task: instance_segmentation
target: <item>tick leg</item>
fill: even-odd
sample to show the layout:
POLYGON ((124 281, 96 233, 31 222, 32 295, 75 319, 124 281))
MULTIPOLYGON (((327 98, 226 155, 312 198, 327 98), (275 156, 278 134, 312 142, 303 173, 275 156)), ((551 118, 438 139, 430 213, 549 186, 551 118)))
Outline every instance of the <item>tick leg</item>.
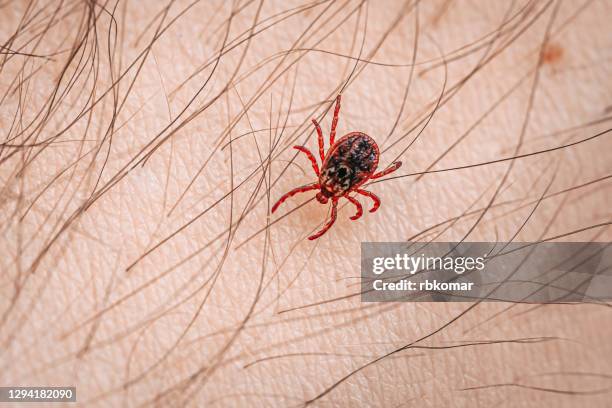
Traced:
POLYGON ((322 163, 324 162, 324 143, 323 134, 320 126, 316 119, 313 118, 312 121, 316 129, 318 136, 318 140, 319 152, 322 163))
POLYGON ((354 204, 357 210, 357 213, 353 216, 349 218, 352 220, 356 220, 360 218, 362 216, 363 212, 361 204, 354 198, 348 195, 343 196, 353 204, 354 204))
POLYGON ((294 146, 294 150, 295 149, 304 153, 308 158, 311 161, 313 169, 317 176, 319 176, 319 168, 316 160, 314 156, 310 150, 302 146, 294 146))
POLYGON ((391 166, 384 170, 375 174, 370 177, 372 179, 376 179, 382 177, 395 171, 401 167, 402 166, 402 162, 397 161, 399 162, 394 162, 391 166))
POLYGON ((322 229, 313 235, 307 238, 310 240, 313 240, 318 238, 321 236, 331 228, 335 221, 337 216, 337 208, 338 198, 333 198, 332 201, 332 208, 330 220, 326 223, 322 229))
POLYGON ((330 147, 333 146, 335 139, 337 123, 338 123, 339 114, 341 103, 341 95, 337 95, 333 119, 331 128, 330 137, 330 147))
POLYGON ((305 192, 318 189, 321 187, 318 183, 314 183, 309 185, 296 188, 284 194, 273 206, 271 212, 274 213, 281 204, 289 198, 299 193, 305 192))
POLYGON ((374 206, 368 211, 372 213, 376 211, 380 206, 381 201, 380 201, 379 197, 372 193, 366 190, 358 189, 357 189, 353 191, 357 192, 355 193, 361 194, 368 197, 372 199, 374 203, 374 206))

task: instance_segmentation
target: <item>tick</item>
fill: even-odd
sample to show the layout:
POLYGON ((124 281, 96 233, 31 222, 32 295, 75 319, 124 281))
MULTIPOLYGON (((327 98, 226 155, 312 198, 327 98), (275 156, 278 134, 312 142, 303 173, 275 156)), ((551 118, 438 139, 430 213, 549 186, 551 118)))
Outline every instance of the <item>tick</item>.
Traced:
POLYGON ((362 132, 350 132, 335 142, 336 130, 340 108, 341 95, 337 95, 329 142, 330 146, 326 155, 324 151, 324 140, 322 130, 316 119, 312 119, 318 135, 319 156, 322 164, 320 170, 316 159, 311 151, 303 146, 294 146, 295 149, 305 154, 310 161, 318 181, 292 190, 283 195, 274 205, 271 210, 273 214, 283 202, 296 194, 313 190, 320 190, 316 195, 316 199, 322 204, 327 204, 331 199, 331 217, 321 230, 307 239, 312 240, 317 239, 328 231, 337 219, 337 207, 339 199, 344 197, 356 207, 356 214, 349 219, 356 220, 362 216, 363 212, 362 206, 350 193, 360 194, 370 198, 374 202, 373 206, 369 211, 373 213, 380 207, 381 200, 374 194, 360 187, 369 180, 380 178, 397 170, 403 163, 395 162, 385 170, 375 173, 378 165, 380 153, 377 145, 374 139, 362 132))

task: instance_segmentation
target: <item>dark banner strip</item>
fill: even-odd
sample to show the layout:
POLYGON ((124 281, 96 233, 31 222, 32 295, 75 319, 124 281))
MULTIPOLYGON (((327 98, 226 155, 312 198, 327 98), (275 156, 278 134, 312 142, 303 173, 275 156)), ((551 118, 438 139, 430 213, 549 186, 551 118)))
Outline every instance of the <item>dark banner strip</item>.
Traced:
POLYGON ((605 302, 612 300, 612 243, 574 242, 555 243, 551 242, 539 243, 445 242, 361 243, 361 278, 362 302, 428 301, 445 302, 504 301, 530 303, 605 302))

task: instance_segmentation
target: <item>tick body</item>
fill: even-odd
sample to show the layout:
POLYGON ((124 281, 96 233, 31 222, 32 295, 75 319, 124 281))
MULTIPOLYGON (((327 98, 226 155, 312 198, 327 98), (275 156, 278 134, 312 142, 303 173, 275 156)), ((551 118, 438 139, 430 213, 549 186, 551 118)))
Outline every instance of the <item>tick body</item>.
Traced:
POLYGON ((322 163, 320 171, 317 161, 311 151, 302 146, 294 146, 294 148, 302 152, 307 156, 318 179, 317 182, 291 190, 282 196, 272 207, 272 212, 276 211, 283 202, 294 195, 303 192, 319 190, 315 198, 323 205, 331 201, 332 209, 330 219, 321 230, 309 237, 310 241, 316 239, 323 235, 335 222, 337 215, 337 205, 340 198, 344 197, 356 207, 356 214, 350 218, 355 220, 361 217, 363 213, 362 205, 350 194, 354 193, 368 197, 374 202, 370 212, 374 212, 380 207, 380 200, 375 194, 359 188, 369 180, 380 178, 398 169, 402 163, 397 161, 383 171, 376 173, 380 155, 378 147, 374 139, 362 132, 352 132, 342 137, 335 143, 335 137, 341 100, 341 96, 337 95, 336 102, 330 135, 330 147, 325 155, 323 134, 320 126, 316 120, 312 119, 318 135, 319 155, 322 163))

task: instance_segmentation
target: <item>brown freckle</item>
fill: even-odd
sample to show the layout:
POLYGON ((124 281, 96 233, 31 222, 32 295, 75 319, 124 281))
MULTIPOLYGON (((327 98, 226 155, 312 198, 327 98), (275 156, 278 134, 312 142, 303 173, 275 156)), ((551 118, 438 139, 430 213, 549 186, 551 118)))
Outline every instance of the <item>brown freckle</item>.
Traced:
POLYGON ((542 64, 555 64, 559 62, 562 58, 564 53, 564 49, 559 45, 554 43, 550 43, 544 48, 542 56, 542 64))

